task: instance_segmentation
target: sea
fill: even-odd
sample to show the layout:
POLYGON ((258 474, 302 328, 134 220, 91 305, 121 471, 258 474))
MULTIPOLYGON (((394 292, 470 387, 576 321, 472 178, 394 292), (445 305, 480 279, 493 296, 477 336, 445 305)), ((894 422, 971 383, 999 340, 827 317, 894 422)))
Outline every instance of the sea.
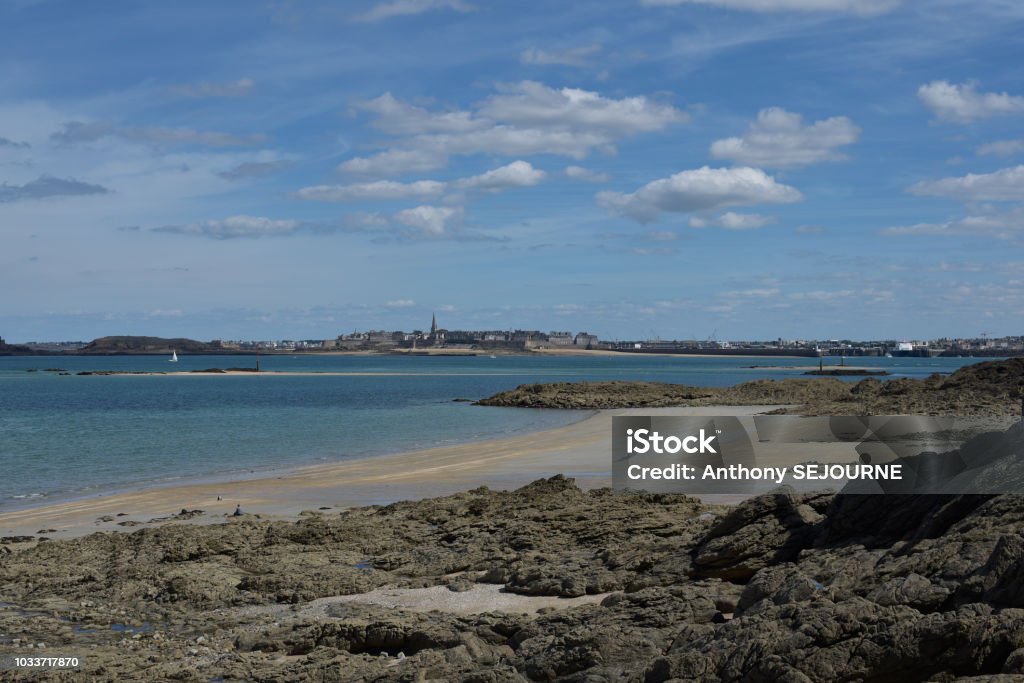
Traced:
MULTIPOLYGON (((502 437, 565 425, 585 418, 589 412, 480 407, 470 402, 528 382, 634 380, 682 383, 701 386, 729 386, 753 379, 798 377, 816 359, 784 358, 607 355, 581 356, 502 355, 452 356, 360 356, 291 354, 260 356, 261 370, 323 374, 238 376, 81 376, 81 371, 168 372, 254 365, 254 356, 182 355, 174 365, 164 356, 66 356, 0 357, 0 511, 147 486, 259 476, 293 467, 502 437)), ((964 365, 989 359, 955 358, 848 358, 846 364, 884 368, 893 377, 924 377, 932 373, 950 373, 964 365)), ((839 358, 825 358, 825 365, 838 365, 839 358)))

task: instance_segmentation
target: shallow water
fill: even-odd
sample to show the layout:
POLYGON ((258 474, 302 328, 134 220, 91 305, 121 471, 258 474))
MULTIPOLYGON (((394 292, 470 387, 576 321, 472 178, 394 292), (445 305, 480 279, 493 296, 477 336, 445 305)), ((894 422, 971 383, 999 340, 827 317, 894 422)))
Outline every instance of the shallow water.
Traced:
MULTIPOLYGON (((814 359, 578 356, 549 357, 521 356, 426 357, 281 355, 260 357, 262 370, 331 373, 369 373, 351 375, 178 377, 61 375, 44 369, 61 368, 71 372, 103 370, 160 372, 254 365, 253 356, 182 356, 176 365, 159 356, 75 357, 0 357, 0 510, 35 502, 187 479, 235 476, 278 468, 492 438, 564 425, 584 417, 580 413, 479 407, 453 399, 478 399, 525 383, 554 381, 643 380, 723 387, 757 378, 797 377, 814 359), (751 364, 784 367, 750 368, 751 364)), ((924 377, 933 372, 948 372, 979 359, 866 358, 849 360, 849 364, 886 368, 894 376, 924 377)))

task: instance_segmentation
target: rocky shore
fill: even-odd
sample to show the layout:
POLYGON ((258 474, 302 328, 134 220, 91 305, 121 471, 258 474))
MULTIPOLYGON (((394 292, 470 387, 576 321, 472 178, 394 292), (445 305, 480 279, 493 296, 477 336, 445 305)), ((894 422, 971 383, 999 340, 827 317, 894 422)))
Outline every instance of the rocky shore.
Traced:
POLYGON ((479 405, 513 407, 579 409, 642 407, 793 404, 776 412, 803 415, 938 415, 993 416, 1019 415, 1021 410, 1020 394, 1024 380, 1024 357, 965 366, 948 376, 936 374, 922 380, 900 378, 885 380, 867 378, 855 383, 827 377, 812 379, 758 380, 723 389, 659 383, 610 381, 604 382, 529 384, 479 401, 479 405))
MULTIPOLYGON (((1024 678, 1024 495, 878 495, 772 492, 731 507, 710 505, 679 494, 624 493, 602 488, 585 491, 560 474, 509 492, 480 488, 449 496, 344 510, 308 510, 296 522, 270 521, 244 513, 200 526, 189 520, 203 511, 187 510, 157 526, 124 533, 103 532, 64 541, 19 536, 0 540, 0 655, 84 657, 79 671, 0 671, 0 680, 381 681, 527 682, 811 681, 1010 681, 1024 678)), ((894 413, 1012 415, 1018 408, 1024 360, 972 365, 948 377, 844 383, 834 379, 763 381, 722 389, 627 383, 529 385, 487 401, 491 405, 598 407, 755 403, 798 404, 804 414, 894 413)), ((974 441, 1005 460, 997 475, 1020 481, 1021 424, 974 441)))
MULTIPOLYGON (((621 494, 605 489, 584 492, 560 475, 508 493, 480 489, 441 498, 325 514, 311 511, 295 524, 241 518, 210 526, 174 525, 126 534, 101 533, 78 539, 6 546, 0 552, 0 653, 84 656, 83 680, 356 681, 908 681, 1000 681, 1024 674, 1024 499, 1017 496, 865 496, 780 493, 753 498, 734 508, 707 506, 681 495, 621 494)), ((76 680, 70 672, 20 673, 24 680, 76 680)))

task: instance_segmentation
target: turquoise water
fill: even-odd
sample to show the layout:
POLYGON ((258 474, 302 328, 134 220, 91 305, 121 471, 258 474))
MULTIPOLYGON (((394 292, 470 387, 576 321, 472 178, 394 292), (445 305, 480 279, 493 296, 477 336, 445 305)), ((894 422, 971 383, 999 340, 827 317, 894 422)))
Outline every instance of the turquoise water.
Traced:
MULTIPOLYGON (((569 357, 502 356, 442 357, 280 355, 260 357, 262 369, 274 371, 368 373, 359 375, 222 377, 62 376, 42 370, 61 367, 72 373, 85 370, 172 371, 253 365, 252 356, 184 356, 173 366, 163 357, 0 357, 0 509, 146 484, 170 483, 184 479, 231 477, 278 468, 485 439, 559 426, 584 417, 577 412, 487 408, 452 400, 457 398, 478 399, 523 383, 612 379, 661 381, 723 387, 753 379, 801 376, 797 368, 815 363, 814 359, 653 357, 619 356, 569 357), (793 369, 754 368, 750 365, 786 366, 793 369)), ((895 376, 923 377, 933 372, 949 372, 979 359, 864 358, 850 360, 850 364, 883 367, 895 376)))

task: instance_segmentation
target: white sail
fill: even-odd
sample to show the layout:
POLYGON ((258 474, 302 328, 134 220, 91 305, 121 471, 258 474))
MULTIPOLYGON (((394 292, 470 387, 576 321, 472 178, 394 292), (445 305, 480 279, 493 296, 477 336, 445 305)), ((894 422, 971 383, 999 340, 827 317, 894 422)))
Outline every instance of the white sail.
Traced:
POLYGON ((169 362, 178 362, 178 358, 175 350, 172 350, 172 357, 169 362))

